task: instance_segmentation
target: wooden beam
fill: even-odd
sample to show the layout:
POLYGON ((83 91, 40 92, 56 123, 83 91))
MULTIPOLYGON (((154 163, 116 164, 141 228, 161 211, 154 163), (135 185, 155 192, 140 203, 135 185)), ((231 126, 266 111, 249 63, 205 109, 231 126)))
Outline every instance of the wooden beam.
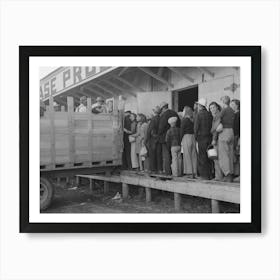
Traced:
POLYGON ((129 188, 128 184, 122 183, 122 197, 125 199, 127 199, 129 194, 129 188))
POLYGON ((194 83, 194 79, 188 75, 184 73, 178 69, 180 67, 167 67, 176 74, 187 80, 192 83, 194 83))
POLYGON ((115 88, 119 90, 122 93, 127 93, 134 96, 135 97, 137 97, 136 93, 132 92, 131 90, 127 89, 115 84, 115 83, 112 82, 107 80, 103 80, 105 81, 101 81, 104 83, 110 85, 110 86, 115 88))
POLYGON ((130 67, 123 67, 123 69, 119 72, 118 76, 122 76, 120 75, 124 74, 124 72, 130 67))
POLYGON ((100 88, 105 91, 106 91, 114 96, 117 95, 119 94, 115 92, 110 89, 108 89, 108 87, 103 86, 105 85, 100 85, 100 83, 96 84, 96 86, 100 88))
MULTIPOLYGON (((91 87, 84 87, 85 89, 97 95, 97 96, 101 96, 102 97, 105 99, 109 98, 108 97, 108 95, 106 95, 103 93, 102 93, 98 90, 94 89, 91 87)), ((91 86, 94 86, 92 83, 91 86)))
POLYGON ((146 201, 147 203, 151 202, 152 198, 151 193, 151 188, 146 187, 145 189, 146 197, 146 201))
POLYGON ((132 88, 137 91, 144 92, 145 90, 138 86, 136 86, 130 82, 124 79, 123 78, 116 75, 112 75, 111 77, 116 79, 127 85, 131 88, 132 88))
POLYGON ((173 88, 174 86, 174 85, 170 83, 166 80, 161 77, 153 72, 149 69, 145 67, 138 67, 138 69, 139 69, 148 75, 152 77, 157 80, 166 85, 170 88, 173 88))
POLYGON ((174 207, 176 211, 182 210, 181 209, 181 194, 178 193, 174 193, 174 207))
POLYGON ((158 76, 161 76, 163 72, 164 68, 165 67, 159 67, 158 72, 157 71, 158 76))
POLYGON ((89 94, 84 91, 84 88, 83 90, 79 90, 77 91, 78 93, 87 97, 92 98, 92 95, 89 94))
POLYGON ((121 93, 127 93, 134 96, 135 97, 137 97, 136 93, 133 92, 129 90, 119 86, 112 82, 107 80, 103 80, 102 82, 107 84, 121 91, 121 93))
POLYGON ((102 86, 98 85, 100 84, 95 84, 95 88, 96 87, 103 90, 105 92, 111 95, 111 96, 115 96, 116 94, 113 92, 107 89, 102 86))
POLYGON ((215 75, 215 73, 211 71, 207 68, 205 67, 198 67, 201 71, 206 73, 212 77, 213 79, 215 75))
POLYGON ((211 209, 212 213, 218 213, 220 212, 219 201, 215 200, 216 199, 211 199, 211 209))

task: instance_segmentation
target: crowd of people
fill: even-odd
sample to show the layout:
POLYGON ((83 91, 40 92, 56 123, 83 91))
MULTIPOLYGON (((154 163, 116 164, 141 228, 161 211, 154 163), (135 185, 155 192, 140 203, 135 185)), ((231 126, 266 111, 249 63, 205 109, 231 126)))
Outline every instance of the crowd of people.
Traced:
MULTIPOLYGON (((103 113, 109 113, 113 112, 113 102, 112 100, 108 100, 105 104, 105 100, 101 97, 97 97, 96 101, 93 105, 92 103, 91 109, 92 113, 96 114, 103 113)), ((87 112, 87 98, 84 96, 83 95, 80 99, 80 104, 76 107, 75 112, 77 112, 82 113, 87 112)))
MULTIPOLYGON (((220 99, 222 106, 215 102, 211 102, 207 108, 207 99, 202 98, 194 104, 193 108, 185 106, 182 112, 176 112, 168 107, 168 103, 164 102, 154 108, 152 116, 146 116, 142 113, 136 114, 130 111, 125 111, 124 124, 124 135, 123 168, 144 171, 161 174, 177 176, 187 175, 192 178, 198 177, 208 180, 212 179, 232 182, 235 177, 239 177, 240 173, 240 101, 236 99, 230 100, 230 96, 224 96, 220 99), (209 156, 209 149, 214 150, 215 157, 209 156)), ((109 99, 107 103, 99 96, 91 107, 92 114, 109 113, 113 112, 113 101, 109 99)), ((80 104, 75 108, 75 112, 87 112, 87 98, 83 95, 80 99, 80 104)), ((40 106, 40 116, 44 116, 44 104, 40 106)))
POLYGON ((179 176, 185 175, 192 178, 199 178, 207 180, 213 179, 223 181, 232 182, 235 177, 239 177, 240 169, 240 101, 236 99, 231 100, 227 95, 221 98, 222 107, 216 102, 211 102, 207 108, 207 100, 202 98, 194 104, 193 108, 185 106, 182 112, 178 113, 168 107, 168 103, 164 102, 154 108, 152 117, 146 117, 143 113, 136 114, 130 111, 125 111, 124 126, 124 143, 123 162, 124 168, 168 175, 179 176), (216 157, 210 157, 208 152, 210 148, 216 152, 216 157))

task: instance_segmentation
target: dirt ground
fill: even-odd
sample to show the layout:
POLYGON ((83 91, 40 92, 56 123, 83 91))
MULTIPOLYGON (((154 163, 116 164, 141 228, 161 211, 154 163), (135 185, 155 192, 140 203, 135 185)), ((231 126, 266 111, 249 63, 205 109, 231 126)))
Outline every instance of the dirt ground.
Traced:
MULTIPOLYGON (((105 194, 103 192, 103 186, 96 184, 92 194, 90 193, 88 180, 81 180, 81 181, 79 186, 67 183, 63 181, 55 185, 55 197, 50 207, 43 212, 48 213, 178 213, 174 208, 173 194, 166 192, 156 190, 152 190, 152 202, 146 203, 145 198, 145 192, 139 194, 139 188, 137 187, 130 186, 129 193, 129 197, 126 201, 121 198, 117 199, 113 199, 118 192, 121 196, 121 185, 110 183, 109 193, 105 194)), ((179 213, 211 213, 211 203, 209 199, 206 199, 184 195, 182 196, 181 209, 179 213)), ((223 213, 240 213, 239 205, 222 202, 220 204, 220 211, 223 213)))

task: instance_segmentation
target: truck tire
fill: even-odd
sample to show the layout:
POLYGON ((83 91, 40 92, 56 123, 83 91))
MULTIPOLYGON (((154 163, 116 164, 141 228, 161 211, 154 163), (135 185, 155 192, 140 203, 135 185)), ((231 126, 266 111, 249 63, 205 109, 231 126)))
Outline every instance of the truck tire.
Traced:
POLYGON ((46 210, 50 205, 54 196, 54 188, 52 183, 47 178, 41 177, 40 180, 40 210, 46 210))

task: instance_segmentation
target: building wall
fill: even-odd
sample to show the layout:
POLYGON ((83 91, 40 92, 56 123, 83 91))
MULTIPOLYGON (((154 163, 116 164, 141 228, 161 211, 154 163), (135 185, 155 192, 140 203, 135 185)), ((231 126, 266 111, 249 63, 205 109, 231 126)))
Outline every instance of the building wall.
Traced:
POLYGON ((207 67, 210 71, 214 73, 214 78, 206 72, 198 69, 197 67, 187 68, 189 69, 183 68, 179 70, 194 79, 193 83, 166 68, 165 68, 161 75, 175 87, 171 89, 166 85, 153 79, 138 69, 126 74, 125 79, 129 80, 138 87, 140 87, 144 90, 150 92, 137 92, 138 99, 132 96, 127 96, 125 108, 126 110, 130 110, 137 113, 142 112, 147 114, 151 114, 151 107, 158 105, 163 101, 167 102, 172 106, 171 102, 172 98, 172 92, 187 88, 194 85, 198 85, 198 97, 207 98, 208 104, 212 101, 220 102, 220 97, 227 95, 233 98, 240 99, 240 69, 232 67, 207 67), (237 86, 234 92, 232 91, 232 87, 233 83, 237 86), (160 92, 164 93, 161 96, 160 92))

